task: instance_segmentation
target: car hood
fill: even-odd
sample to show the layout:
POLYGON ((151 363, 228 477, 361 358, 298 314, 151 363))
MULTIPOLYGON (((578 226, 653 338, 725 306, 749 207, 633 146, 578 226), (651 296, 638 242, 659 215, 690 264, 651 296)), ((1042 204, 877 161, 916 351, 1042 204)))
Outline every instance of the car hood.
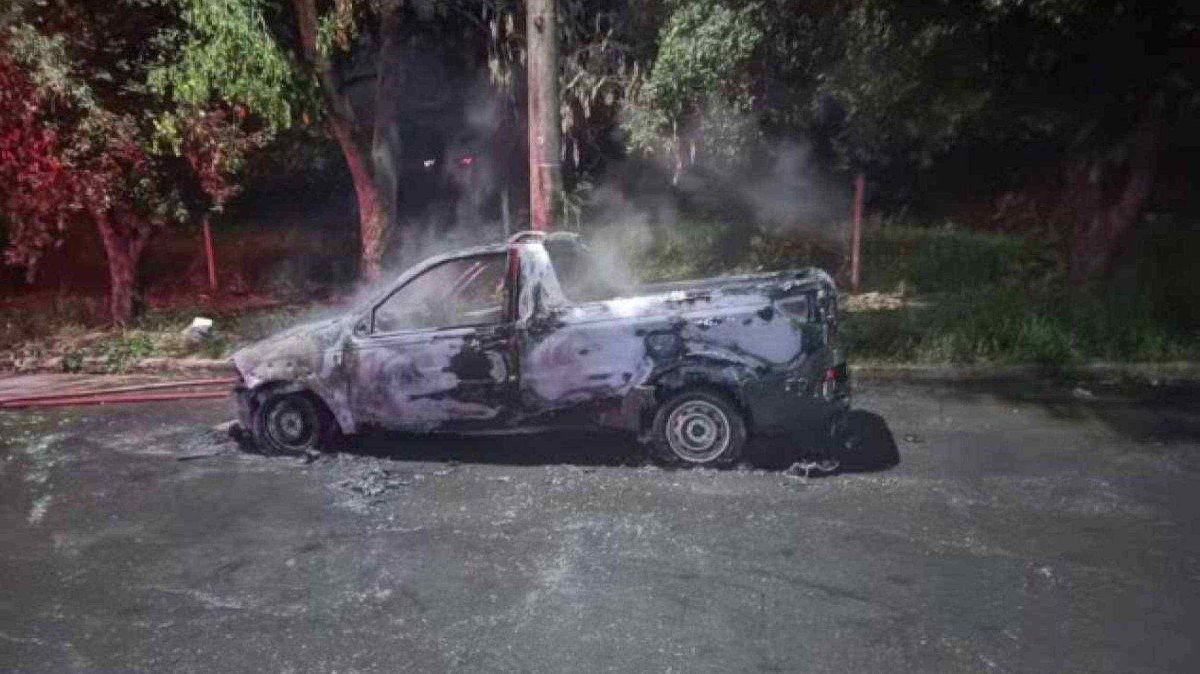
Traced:
POLYGON ((234 364, 246 385, 253 388, 270 381, 292 381, 320 374, 325 362, 325 354, 336 346, 345 333, 346 318, 335 318, 303 324, 288 329, 237 351, 232 357, 234 364))

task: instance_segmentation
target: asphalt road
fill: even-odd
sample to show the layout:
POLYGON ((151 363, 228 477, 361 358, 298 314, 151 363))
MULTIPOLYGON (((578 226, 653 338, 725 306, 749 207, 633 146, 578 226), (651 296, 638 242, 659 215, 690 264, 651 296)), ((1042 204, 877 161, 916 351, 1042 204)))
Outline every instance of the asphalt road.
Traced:
POLYGON ((0 413, 0 669, 55 672, 92 670, 308 672, 444 671, 1199 672, 1200 598, 1200 398, 1194 390, 883 384, 860 385, 858 404, 884 417, 901 449, 902 464, 887 471, 804 479, 784 476, 775 464, 724 471, 670 471, 644 465, 620 438, 563 434, 541 438, 419 440, 384 436, 310 463, 245 454, 211 427, 229 417, 224 403, 181 403, 0 413))

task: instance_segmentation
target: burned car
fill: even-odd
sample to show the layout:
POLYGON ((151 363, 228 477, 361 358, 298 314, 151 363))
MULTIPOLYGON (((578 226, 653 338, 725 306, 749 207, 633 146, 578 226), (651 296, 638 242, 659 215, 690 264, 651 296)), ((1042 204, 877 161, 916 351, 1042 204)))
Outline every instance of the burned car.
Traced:
POLYGON ((386 292, 340 318, 294 328, 233 355, 239 376, 235 394, 240 422, 268 454, 314 451, 339 436, 374 428, 413 432, 513 432, 583 426, 623 430, 635 435, 658 460, 687 465, 720 465, 736 461, 750 435, 785 434, 802 453, 829 457, 850 403, 846 361, 833 346, 837 324, 837 292, 831 278, 818 268, 624 288, 613 283, 577 236, 526 231, 505 242, 432 258, 405 272, 386 292))

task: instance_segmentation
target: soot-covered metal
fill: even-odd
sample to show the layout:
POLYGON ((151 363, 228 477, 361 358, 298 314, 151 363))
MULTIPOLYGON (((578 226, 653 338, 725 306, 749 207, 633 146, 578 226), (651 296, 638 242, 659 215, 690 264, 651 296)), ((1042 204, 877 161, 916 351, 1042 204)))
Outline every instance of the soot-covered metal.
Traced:
MULTIPOLYGON (((242 421, 263 442, 284 449, 316 439, 321 421, 347 434, 373 427, 420 432, 498 431, 588 425, 626 430, 652 444, 658 440, 691 463, 709 463, 707 453, 687 452, 708 442, 715 451, 749 434, 792 433, 798 446, 818 455, 827 452, 850 400, 844 360, 832 343, 837 329, 837 293, 831 278, 818 268, 627 288, 622 288, 593 266, 587 250, 575 237, 526 233, 502 243, 429 259, 403 275, 388 291, 341 318, 296 328, 234 354, 240 377, 237 394, 242 421), (299 405, 292 436, 270 431, 281 415, 271 401, 304 397, 312 404, 299 405), (680 409, 664 417, 668 403, 680 409)), ((730 451, 713 458, 730 459, 730 451)))

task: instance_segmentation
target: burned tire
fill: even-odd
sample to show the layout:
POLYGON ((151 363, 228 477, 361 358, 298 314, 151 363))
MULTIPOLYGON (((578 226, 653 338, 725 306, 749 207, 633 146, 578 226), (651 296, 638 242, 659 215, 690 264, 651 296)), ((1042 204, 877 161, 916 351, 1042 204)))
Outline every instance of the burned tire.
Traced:
POLYGON ((690 390, 677 394, 661 405, 654 418, 650 441, 653 458, 668 464, 688 466, 706 466, 731 464, 739 458, 748 436, 743 413, 725 396, 709 390, 690 390))
POLYGON ((288 393, 268 396, 258 405, 254 412, 252 420, 252 434, 256 445, 265 455, 297 455, 319 450, 328 445, 334 433, 336 424, 322 406, 310 396, 303 393, 288 393))

